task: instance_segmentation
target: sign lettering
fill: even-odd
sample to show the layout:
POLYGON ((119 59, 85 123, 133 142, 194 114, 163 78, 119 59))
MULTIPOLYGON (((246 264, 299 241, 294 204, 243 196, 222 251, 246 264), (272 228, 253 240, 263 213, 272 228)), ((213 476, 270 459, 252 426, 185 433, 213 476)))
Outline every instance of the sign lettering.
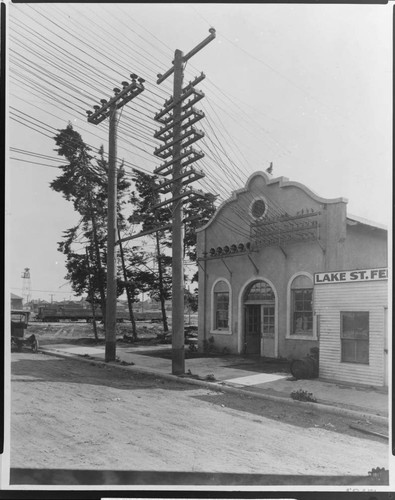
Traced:
POLYGON ((380 281, 388 279, 388 268, 377 268, 375 269, 367 269, 351 271, 342 271, 323 273, 315 273, 314 280, 315 284, 326 284, 331 283, 350 282, 373 281, 380 281))

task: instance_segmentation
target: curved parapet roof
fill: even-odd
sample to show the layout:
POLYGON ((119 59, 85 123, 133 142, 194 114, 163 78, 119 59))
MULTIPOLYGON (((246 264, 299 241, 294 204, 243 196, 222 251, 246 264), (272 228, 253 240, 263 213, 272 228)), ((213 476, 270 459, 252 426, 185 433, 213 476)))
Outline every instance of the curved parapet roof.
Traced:
POLYGON ((250 176, 247 181, 245 187, 239 189, 232 192, 231 196, 220 205, 210 220, 205 225, 195 230, 198 232, 205 230, 215 219, 223 208, 229 203, 236 200, 243 193, 248 192, 253 179, 258 176, 262 177, 264 180, 266 185, 279 184, 279 188, 296 187, 304 191, 306 194, 319 203, 329 204, 340 203, 340 202, 347 203, 347 199, 342 197, 330 199, 324 198, 318 195, 304 185, 298 182, 291 181, 286 177, 278 177, 271 179, 264 171, 257 171, 250 176))

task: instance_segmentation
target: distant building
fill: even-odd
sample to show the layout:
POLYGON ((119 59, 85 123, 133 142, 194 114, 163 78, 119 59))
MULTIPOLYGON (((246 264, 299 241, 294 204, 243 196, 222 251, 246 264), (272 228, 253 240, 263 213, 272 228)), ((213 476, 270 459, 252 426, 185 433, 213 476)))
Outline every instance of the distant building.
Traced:
POLYGON ((295 359, 307 356, 312 348, 319 348, 319 376, 325 379, 379 386, 388 385, 388 329, 387 325, 388 309, 387 232, 383 226, 346 214, 347 199, 325 199, 315 194, 305 186, 282 177, 272 179, 266 173, 257 172, 249 178, 245 187, 233 193, 232 197, 221 205, 208 223, 198 230, 199 292, 199 348, 203 349, 210 339, 219 350, 225 349, 232 353, 257 355, 262 357, 295 359))
MULTIPOLYGON (((161 308, 161 304, 159 300, 149 298, 146 300, 141 300, 138 302, 134 304, 134 308, 139 312, 155 310, 160 310, 161 308)), ((171 310, 171 300, 166 300, 165 303, 165 309, 167 310, 171 310)))
POLYGON ((12 293, 11 294, 11 309, 14 310, 22 310, 23 308, 23 298, 12 293))
POLYGON ((36 299, 32 300, 28 303, 26 305, 32 312, 37 313, 39 309, 40 306, 46 306, 50 304, 48 301, 40 299, 36 299))

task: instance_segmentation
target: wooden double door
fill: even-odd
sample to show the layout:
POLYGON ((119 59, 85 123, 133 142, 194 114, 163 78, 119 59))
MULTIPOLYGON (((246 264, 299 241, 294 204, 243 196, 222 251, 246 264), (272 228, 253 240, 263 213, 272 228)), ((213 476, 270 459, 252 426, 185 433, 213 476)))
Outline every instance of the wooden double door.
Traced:
POLYGON ((272 348, 274 344, 275 322, 275 306, 274 302, 266 302, 268 303, 256 304, 251 304, 245 305, 245 354, 252 354, 273 357, 272 348), (264 344, 270 345, 270 348, 266 349, 264 344), (269 342, 264 342, 266 338, 269 342))

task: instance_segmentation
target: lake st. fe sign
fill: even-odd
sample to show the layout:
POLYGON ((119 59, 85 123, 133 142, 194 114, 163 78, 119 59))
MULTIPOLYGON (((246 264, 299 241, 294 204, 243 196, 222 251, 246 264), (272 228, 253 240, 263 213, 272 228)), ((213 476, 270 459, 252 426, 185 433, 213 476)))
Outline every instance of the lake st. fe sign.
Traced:
POLYGON ((376 281, 388 280, 388 268, 377 268, 375 269, 368 269, 348 271, 341 271, 322 273, 316 273, 314 276, 314 284, 328 284, 346 282, 376 281))

